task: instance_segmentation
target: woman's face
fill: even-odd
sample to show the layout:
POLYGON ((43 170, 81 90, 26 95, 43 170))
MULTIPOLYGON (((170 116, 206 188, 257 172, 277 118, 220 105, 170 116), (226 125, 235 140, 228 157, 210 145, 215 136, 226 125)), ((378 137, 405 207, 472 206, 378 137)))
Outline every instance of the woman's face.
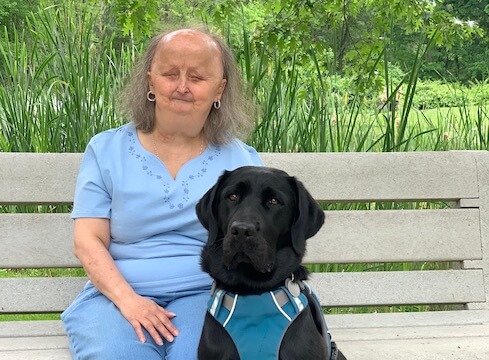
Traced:
POLYGON ((190 135, 194 135, 200 132, 215 101, 220 100, 227 81, 223 77, 223 70, 220 50, 215 42, 205 34, 191 30, 179 30, 164 37, 158 47, 151 66, 151 70, 147 73, 150 90, 155 94, 155 115, 156 121, 164 124, 168 130, 190 132, 195 133, 190 135))

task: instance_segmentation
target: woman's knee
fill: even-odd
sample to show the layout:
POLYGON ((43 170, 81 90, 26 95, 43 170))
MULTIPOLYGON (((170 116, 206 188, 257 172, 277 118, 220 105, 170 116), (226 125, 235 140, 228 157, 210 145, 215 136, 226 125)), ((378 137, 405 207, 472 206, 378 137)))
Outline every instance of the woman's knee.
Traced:
POLYGON ((120 359, 163 359, 164 349, 152 342, 148 333, 146 343, 141 343, 138 339, 134 329, 122 315, 116 306, 104 296, 100 294, 83 299, 77 303, 75 302, 71 309, 63 314, 63 320, 74 359, 101 359, 105 360, 120 359))

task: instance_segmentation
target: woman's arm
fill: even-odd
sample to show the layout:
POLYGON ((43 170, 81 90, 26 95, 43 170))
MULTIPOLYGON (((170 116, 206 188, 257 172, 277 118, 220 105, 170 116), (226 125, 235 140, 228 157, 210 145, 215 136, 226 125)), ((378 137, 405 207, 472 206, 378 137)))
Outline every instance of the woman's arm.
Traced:
POLYGON ((118 307, 122 314, 131 324, 134 328, 140 341, 146 342, 142 327, 146 329, 158 344, 162 344, 161 334, 168 341, 173 341, 173 337, 179 333, 170 320, 176 315, 169 312, 152 301, 137 294, 122 276, 108 250, 110 242, 110 220, 103 218, 77 218, 74 222, 74 253, 81 263, 95 287, 118 307))

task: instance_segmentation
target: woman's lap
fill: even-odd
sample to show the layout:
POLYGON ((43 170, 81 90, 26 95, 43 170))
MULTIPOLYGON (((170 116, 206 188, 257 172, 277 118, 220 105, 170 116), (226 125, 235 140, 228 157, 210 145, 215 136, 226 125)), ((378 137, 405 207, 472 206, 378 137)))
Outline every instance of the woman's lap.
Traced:
POLYGON ((83 291, 69 308, 62 314, 62 319, 69 338, 71 351, 75 359, 101 359, 105 360, 118 359, 176 360, 183 359, 196 359, 196 353, 210 292, 206 290, 174 294, 170 297, 153 299, 168 310, 178 315, 172 321, 179 330, 179 334, 172 343, 166 342, 161 346, 156 345, 150 335, 146 333, 146 343, 140 343, 133 328, 120 313, 116 306, 94 288, 88 288, 83 291))
POLYGON ((167 305, 165 308, 177 315, 172 320, 179 331, 179 335, 175 339, 173 343, 168 344, 167 349, 167 360, 197 359, 197 347, 200 339, 208 301, 210 297, 210 289, 198 294, 178 298, 167 305), (192 353, 189 353, 189 349, 192 349, 192 353))

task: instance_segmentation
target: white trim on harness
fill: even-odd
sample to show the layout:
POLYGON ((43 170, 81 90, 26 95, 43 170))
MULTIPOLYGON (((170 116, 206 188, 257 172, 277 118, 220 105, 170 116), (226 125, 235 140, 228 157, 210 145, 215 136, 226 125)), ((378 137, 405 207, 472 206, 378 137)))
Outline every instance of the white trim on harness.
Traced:
POLYGON ((272 292, 274 291, 270 291, 270 294, 273 300, 275 305, 277 308, 288 321, 291 322, 291 319, 289 315, 282 309, 278 303, 274 293, 272 292))
POLYGON ((217 309, 219 302, 220 299, 224 292, 222 289, 218 289, 213 301, 212 305, 209 310, 210 314, 215 317, 215 313, 217 309))
POLYGON ((298 298, 300 297, 293 297, 293 299, 298 307, 300 313, 304 308, 304 305, 300 299, 298 298))
POLYGON ((226 326, 231 319, 232 316, 235 310, 236 305, 238 297, 238 296, 236 293, 233 300, 233 303, 230 311, 227 318, 226 319, 223 324, 223 327, 227 327, 226 326))

